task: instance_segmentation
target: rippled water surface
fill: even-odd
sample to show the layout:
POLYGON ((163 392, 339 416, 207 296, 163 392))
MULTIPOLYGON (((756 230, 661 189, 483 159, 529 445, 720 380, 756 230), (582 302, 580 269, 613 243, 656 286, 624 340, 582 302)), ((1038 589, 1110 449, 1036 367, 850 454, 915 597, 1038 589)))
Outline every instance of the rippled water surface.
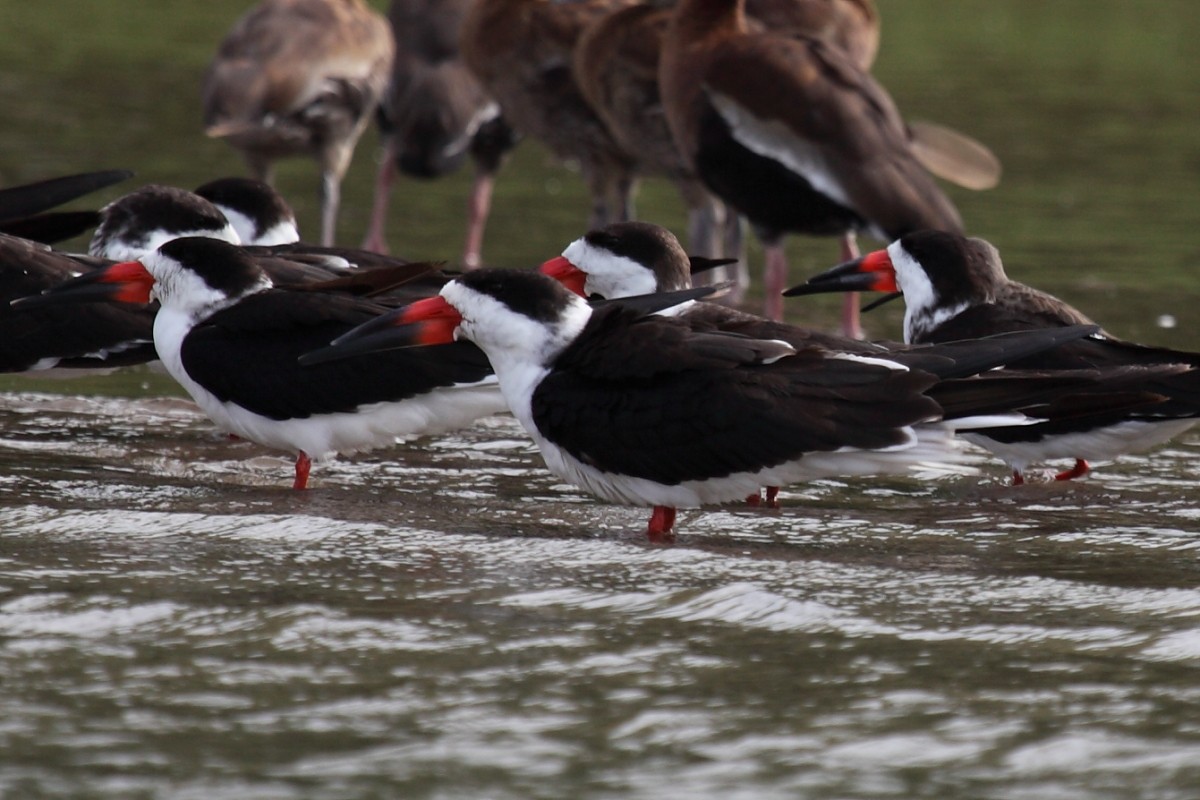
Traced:
MULTIPOLYGON (((677 798, 1181 798, 1200 797, 1200 431, 1147 455, 1126 457, 1078 483, 1007 487, 1003 468, 980 458, 976 475, 826 481, 786 489, 780 513, 734 508, 681 512, 676 546, 644 542, 645 511, 605 505, 550 477, 513 420, 497 416, 470 430, 314 467, 311 492, 291 492, 289 460, 250 444, 225 441, 161 375, 139 372, 67 382, 0 380, 0 796, 19 798, 677 798)), ((1005 181, 991 194, 953 193, 971 227, 1000 244, 1014 274, 1067 296, 1119 335, 1198 350, 1196 192, 1200 155, 1194 129, 1200 20, 1190 2, 988 1, 880 1, 885 27, 878 74, 912 115, 951 123, 990 143, 1005 161, 1005 181)), ((0 171, 7 182, 100 167, 133 166, 141 178, 189 186, 242 167, 230 152, 199 137, 195 84, 215 41, 244 2, 7 5, 10 33, 0 45, 0 171)), ((552 255, 578 233, 585 210, 577 179, 526 144, 502 176, 489 246, 494 262, 525 265, 552 255)), ((466 176, 401 192, 392 246, 419 257, 454 258, 466 176)), ((348 179, 343 239, 361 235, 371 178, 370 138, 348 179)), ((310 228, 314 223, 312 167, 297 161, 280 178, 310 228)), ((681 227, 670 190, 651 182, 642 192, 641 216, 681 227)), ((837 259, 831 242, 795 241, 796 279, 837 259)), ((789 305, 793 319, 824 319, 836 304, 789 305)), ((895 311, 871 321, 875 334, 896 336, 895 311)))
POLYGON ((251 445, 225 442, 185 402, 9 394, 0 401, 0 504, 6 511, 0 542, 1 787, 17 796, 190 797, 395 796, 430 797, 914 797, 1191 797, 1200 783, 1200 609, 1195 464, 1200 438, 1191 436, 1150 458, 1128 458, 1083 483, 1006 488, 1000 470, 981 462, 982 476, 817 483, 785 493, 782 513, 734 509, 683 513, 679 544, 660 548, 643 542, 644 512, 598 504, 548 477, 513 420, 498 416, 467 432, 316 467, 313 491, 301 496, 287 488, 290 464, 251 445))

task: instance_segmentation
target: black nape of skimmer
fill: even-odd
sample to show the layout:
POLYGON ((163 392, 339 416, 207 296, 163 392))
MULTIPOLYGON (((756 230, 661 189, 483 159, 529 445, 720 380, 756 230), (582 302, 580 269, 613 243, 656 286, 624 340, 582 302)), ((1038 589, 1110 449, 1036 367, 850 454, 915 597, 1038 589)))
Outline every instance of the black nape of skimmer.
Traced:
POLYGON ((225 216, 237 233, 241 244, 249 246, 270 246, 294 243, 301 240, 294 210, 273 187, 263 181, 242 177, 225 177, 206 182, 194 190, 194 194, 212 203, 225 216))
MULTIPOLYGON (((790 296, 825 292, 866 290, 903 293, 906 305, 904 340, 915 343, 938 342, 1001 332, 1055 328, 1092 322, 1086 315, 1058 298, 1007 277, 998 250, 985 240, 937 231, 922 231, 903 236, 885 248, 839 265, 784 293, 790 296)), ((1055 476, 1062 481, 1088 473, 1089 461, 1113 459, 1124 453, 1143 452, 1168 440, 1195 424, 1200 415, 1200 354, 1128 343, 1101 330, 1095 335, 1014 363, 1011 367, 1044 370, 1100 369, 1112 371, 1115 396, 1127 400, 1104 409, 1081 408, 1073 419, 1062 419, 1056 429, 1037 436, 1034 428, 1010 440, 979 438, 978 442, 1006 461, 1013 469, 1014 483, 1022 483, 1024 470, 1031 462, 1062 458, 1075 458, 1075 466, 1055 476), (1141 383, 1127 382, 1133 368, 1145 371, 1141 383)))
MULTIPOLYGON (((918 463, 951 462, 960 458, 951 441, 952 428, 941 426, 942 408, 926 392, 939 378, 882 356, 867 357, 794 347, 786 342, 714 331, 699 333, 680 321, 611 302, 595 308, 551 278, 540 274, 487 269, 465 274, 446 284, 439 296, 419 301, 358 328, 307 361, 321 361, 345 353, 465 339, 475 342, 490 358, 510 409, 537 444, 551 473, 611 502, 654 507, 648 533, 656 541, 670 537, 676 508, 740 501, 764 485, 781 485, 830 475, 864 475, 908 470, 918 463)), ((679 303, 672 296, 658 306, 679 303)))

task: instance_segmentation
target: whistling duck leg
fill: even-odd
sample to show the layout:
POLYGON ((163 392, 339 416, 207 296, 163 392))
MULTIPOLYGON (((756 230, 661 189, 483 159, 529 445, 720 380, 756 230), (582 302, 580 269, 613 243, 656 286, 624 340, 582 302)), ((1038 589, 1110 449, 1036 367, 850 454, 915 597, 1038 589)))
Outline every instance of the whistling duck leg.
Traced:
POLYGON ((392 188, 397 175, 396 156, 393 146, 389 143, 384 149, 376 178, 374 196, 368 230, 363 241, 363 248, 381 254, 388 254, 388 247, 384 232, 392 188))
POLYGON ((740 303, 750 285, 750 276, 745 249, 745 229, 742 218, 733 207, 721 203, 723 211, 723 229, 722 256, 729 258, 736 258, 737 262, 727 267, 734 273, 732 279, 736 283, 732 293, 736 303, 740 303))
POLYGON ((584 177, 591 200, 591 208, 588 221, 588 229, 593 230, 604 227, 611 222, 608 202, 609 200, 606 182, 601 170, 594 166, 584 166, 584 177))
POLYGON ((779 321, 783 320, 783 299, 782 292, 786 289, 787 279, 787 263, 782 241, 777 241, 770 243, 764 242, 764 283, 765 305, 764 315, 771 320, 779 321))
POLYGON ((319 200, 321 219, 321 233, 320 244, 326 247, 334 245, 336 226, 336 220, 340 203, 340 188, 341 176, 333 170, 327 169, 322 172, 319 195, 319 200))
POLYGON ((1012 474, 1012 486, 1020 486, 1025 484, 1025 481, 1022 472, 1018 470, 1014 470, 1012 474))
POLYGON ((482 249, 485 227, 490 211, 495 174, 493 170, 477 166, 467 205, 467 226, 463 258, 463 267, 468 270, 475 269, 482 266, 482 249))
MULTIPOLYGON (((721 255, 720 244, 717 231, 721 220, 721 203, 709 193, 696 180, 678 179, 674 182, 687 209, 688 227, 688 252, 705 257, 717 257, 721 255)), ((707 274, 715 273, 719 270, 713 269, 696 277, 703 280, 707 274)))
POLYGON ((295 466, 295 478, 293 486, 293 490, 302 490, 306 489, 312 462, 309 456, 303 451, 298 451, 295 466))
POLYGON ((1090 466, 1086 460, 1080 459, 1076 459, 1075 464, 1072 468, 1055 475, 1055 481, 1065 481, 1084 476, 1090 472, 1090 466))
POLYGON ((676 516, 676 509, 668 506, 654 506, 647 532, 648 538, 653 542, 670 542, 674 540, 673 526, 676 516))
POLYGON ((634 197, 637 185, 636 177, 630 171, 622 170, 617 175, 613 183, 613 189, 615 193, 614 202, 616 217, 612 222, 622 222, 635 219, 636 215, 634 203, 634 197))
MULTIPOLYGON (((860 322, 860 295, 856 292, 845 293, 843 310, 842 329, 843 335, 849 338, 860 340, 864 338, 860 322)), ((841 237, 842 258, 843 262, 858 258, 860 254, 854 232, 847 232, 841 237)))
POLYGON ((272 161, 257 154, 248 152, 245 156, 247 163, 254 178, 271 186, 274 186, 274 165, 272 161))

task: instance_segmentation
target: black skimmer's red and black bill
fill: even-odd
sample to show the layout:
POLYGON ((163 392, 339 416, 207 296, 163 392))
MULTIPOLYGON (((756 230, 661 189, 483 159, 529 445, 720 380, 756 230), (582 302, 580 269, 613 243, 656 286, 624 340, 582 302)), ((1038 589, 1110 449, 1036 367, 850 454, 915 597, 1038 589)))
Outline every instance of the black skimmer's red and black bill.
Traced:
MULTIPOLYGON (((1058 298, 1008 278, 997 249, 985 240, 926 230, 904 236, 885 248, 837 266, 784 293, 790 295, 852 290, 901 291, 905 300, 904 339, 913 343, 939 342, 1002 332, 1052 328, 1091 323, 1087 316, 1058 298)), ((1094 335, 1013 363, 1012 367, 1042 370, 1115 369, 1118 376, 1139 368, 1146 371, 1144 379, 1135 385, 1121 379, 1113 380, 1116 397, 1127 396, 1127 403, 1096 407, 1086 404, 1046 427, 1032 426, 1003 439, 981 437, 978 442, 1006 461, 1014 469, 1014 482, 1019 483, 1029 463, 1058 458, 1075 458, 1075 466, 1055 477, 1067 479, 1087 474, 1089 461, 1110 460, 1122 454, 1145 451, 1181 433, 1196 422, 1200 412, 1200 354, 1128 343, 1101 331, 1094 335)))
POLYGON ((596 308, 546 275, 499 270, 478 270, 450 281, 437 297, 417 302, 360 328, 306 361, 336 357, 340 347, 360 354, 357 339, 369 339, 374 349, 466 339, 477 343, 491 360, 508 406, 535 441, 552 473, 611 502, 655 507, 648 531, 653 539, 670 535, 676 508, 740 501, 765 485, 781 485, 832 475, 865 475, 908 470, 918 462, 956 461, 949 428, 939 424, 943 409, 927 393, 938 377, 888 359, 794 347, 784 342, 717 332, 701 333, 676 320, 623 307, 619 301, 596 308))
POLYGON ((71 238, 95 227, 99 214, 95 211, 49 211, 54 208, 82 196, 122 181, 132 176, 133 172, 126 170, 105 170, 61 177, 0 189, 0 232, 46 244, 52 244, 71 238))
POLYGON ((205 134, 225 140, 243 153, 256 178, 271 183, 273 162, 282 157, 311 155, 320 165, 321 245, 333 245, 341 182, 357 144, 386 89, 394 55, 394 42, 386 19, 361 0, 264 0, 243 15, 222 41, 202 81, 205 134))
POLYGON ((0 372, 66 376, 104 372, 120 367, 143 363, 156 359, 152 336, 153 311, 149 308, 115 304, 105 301, 84 303, 70 307, 59 306, 32 308, 11 305, 108 263, 67 255, 40 243, 0 233, 0 372))
MULTIPOLYGON (((963 230, 958 212, 923 166, 910 138, 910 132, 887 92, 841 49, 814 38, 771 31, 752 32, 746 23, 745 0, 680 0, 664 41, 659 80, 666 116, 681 154, 709 189, 748 218, 758 232, 767 251, 764 288, 769 318, 780 319, 783 311, 779 293, 786 287, 786 264, 781 240, 788 233, 841 236, 845 256, 856 255, 853 234, 862 230, 886 241, 917 229, 963 230)), ((859 337, 856 303, 848 302, 843 324, 846 334, 859 337)))
POLYGON ((152 297, 161 303, 154 321, 154 342, 164 366, 220 428, 245 440, 297 454, 295 488, 305 488, 311 460, 393 444, 397 437, 438 432, 463 426, 482 416, 505 410, 486 358, 473 344, 461 343, 308 367, 299 366, 297 358, 386 311, 389 307, 348 295, 276 289, 256 261, 237 247, 211 238, 189 237, 171 241, 138 261, 123 262, 84 276, 41 297, 43 304, 106 293, 124 302, 146 302, 152 297))
POLYGON ((388 91, 380 104, 377 119, 383 144, 370 222, 363 247, 385 254, 388 250, 385 232, 389 201, 397 172, 420 179, 435 179, 454 172, 469 155, 476 171, 467 204, 467 222, 462 264, 467 269, 482 265, 482 244, 495 176, 508 152, 515 147, 518 137, 501 113, 500 107, 484 90, 459 55, 459 36, 463 20, 472 0, 393 0, 387 12, 397 50, 388 91))

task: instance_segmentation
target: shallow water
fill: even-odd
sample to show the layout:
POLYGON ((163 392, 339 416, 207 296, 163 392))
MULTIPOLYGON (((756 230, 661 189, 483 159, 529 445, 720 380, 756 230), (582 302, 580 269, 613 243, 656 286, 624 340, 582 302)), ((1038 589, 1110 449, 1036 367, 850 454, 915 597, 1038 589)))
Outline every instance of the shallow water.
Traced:
MULTIPOLYGON (((1195 798, 1200 789, 1200 431, 1147 455, 1125 457, 1077 483, 1007 487, 1003 468, 980 457, 977 475, 824 481, 785 490, 781 512, 730 508, 680 512, 678 544, 659 548, 643 540, 646 512, 603 504, 550 477, 513 420, 497 416, 470 430, 314 467, 311 492, 292 493, 289 460, 246 443, 226 442, 162 375, 142 371, 75 381, 0 380, 0 796, 26 798, 666 798, 1195 798)), ((1121 336, 1200 350, 1194 197, 1200 158, 1194 127, 1200 21, 1191 4, 956 0, 953 16, 935 0, 880 0, 886 29, 877 73, 911 116, 947 122, 990 143, 1005 161, 1005 180, 993 193, 952 193, 972 228, 1000 245, 1014 274, 1064 295, 1121 336)), ((141 179, 191 186, 241 166, 231 152, 198 136, 198 72, 241 3, 8 4, 10 35, 0 42, 0 173, 10 182, 99 167, 133 166, 141 179)), ((488 246, 495 262, 523 266, 552 255, 577 234, 586 209, 576 180, 527 143, 501 177, 488 246)), ((466 175, 400 192, 392 246, 417 258, 454 258, 466 175)), ((364 228, 372 171, 369 137, 347 182, 342 237, 350 243, 364 228)), ((311 165, 286 165, 280 180, 310 229, 316 219, 311 165)), ((679 207, 664 186, 650 182, 641 193, 641 216, 680 227, 679 207)), ((831 242, 793 241, 796 281, 837 259, 831 242)), ((837 304, 818 297, 788 307, 794 319, 828 319, 837 304)), ((870 321, 874 334, 897 336, 895 309, 870 321)))
POLYGON ((183 797, 642 797, 731 795, 735 797, 1192 797, 1200 779, 1200 607, 1195 464, 1200 438, 1194 434, 1148 458, 1126 458, 1080 483, 1007 488, 1000 468, 980 460, 980 477, 821 482, 785 492, 780 513, 731 508, 681 514, 679 544, 658 548, 642 540, 645 512, 599 504, 549 477, 512 419, 493 417, 473 430, 314 468, 314 489, 303 495, 288 490, 290 463, 249 444, 225 442, 186 402, 10 394, 0 399, 0 506, 6 509, 0 544, 0 672, 3 676, 0 787, 6 796, 183 797))

